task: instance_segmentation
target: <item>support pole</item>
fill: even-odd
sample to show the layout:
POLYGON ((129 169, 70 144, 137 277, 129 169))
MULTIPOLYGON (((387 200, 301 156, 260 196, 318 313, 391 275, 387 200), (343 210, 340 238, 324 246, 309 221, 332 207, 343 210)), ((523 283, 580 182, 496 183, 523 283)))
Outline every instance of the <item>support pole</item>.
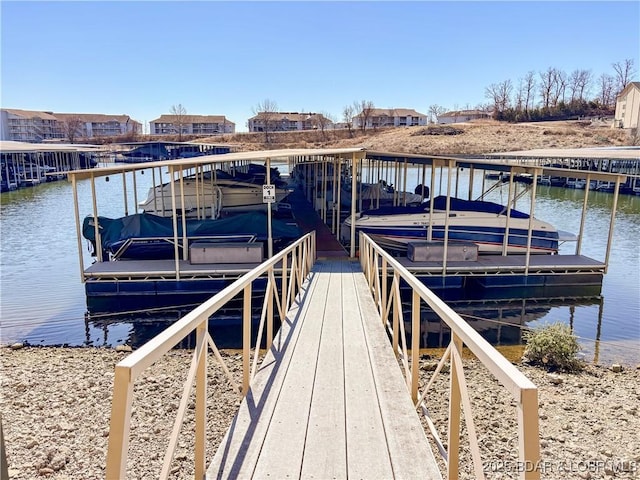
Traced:
POLYGON ((586 215, 588 203, 588 199, 590 187, 590 181, 591 175, 587 174, 583 204, 582 210, 580 227, 577 241, 575 254, 580 255, 584 229, 586 219, 586 215))
MULTIPOLYGON (((273 246, 272 223, 272 203, 267 203, 267 211, 268 233, 268 258, 271 258, 273 255, 273 246)), ((267 185, 271 184, 271 177, 270 173, 271 167, 271 159, 267 156, 266 163, 266 177, 267 185)))
MULTIPOLYGON (((76 228, 77 243, 78 251, 81 282, 84 283, 84 265, 82 247, 82 235, 80 223, 79 204, 77 185, 77 180, 75 175, 72 175, 71 181, 72 185, 73 194, 74 202, 74 208, 76 228)), ((96 239, 96 251, 98 247, 97 238, 96 239)))
POLYGON ((357 178, 357 160, 355 152, 352 155, 352 178, 351 185, 352 189, 351 196, 352 194, 351 205, 351 221, 350 244, 350 257, 355 259, 356 252, 355 248, 356 228, 356 200, 357 178))
POLYGON ((606 274, 608 270, 609 264, 609 260, 613 238, 615 219, 616 212, 620 186, 620 176, 617 176, 615 181, 614 196, 611 214, 609 232, 606 252, 605 259, 605 269, 604 273, 606 274))

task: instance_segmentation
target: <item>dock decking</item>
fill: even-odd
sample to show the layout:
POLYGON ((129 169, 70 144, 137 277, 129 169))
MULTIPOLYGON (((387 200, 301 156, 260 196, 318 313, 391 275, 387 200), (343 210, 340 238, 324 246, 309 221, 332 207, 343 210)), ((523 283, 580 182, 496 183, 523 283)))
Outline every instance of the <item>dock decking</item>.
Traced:
POLYGON ((207 472, 207 478, 373 478, 440 479, 441 475, 382 325, 376 320, 378 316, 359 264, 345 259, 318 260, 305 285, 301 301, 291 308, 273 346, 266 356, 230 428, 222 442, 207 472))

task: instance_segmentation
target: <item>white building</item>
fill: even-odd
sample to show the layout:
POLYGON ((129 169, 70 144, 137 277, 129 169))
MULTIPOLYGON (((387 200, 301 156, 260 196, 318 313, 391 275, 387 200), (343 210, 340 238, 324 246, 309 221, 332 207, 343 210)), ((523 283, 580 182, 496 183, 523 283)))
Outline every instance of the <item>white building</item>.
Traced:
POLYGON ((638 128, 638 123, 640 115, 640 82, 630 82, 622 91, 618 96, 616 102, 615 116, 614 123, 614 127, 621 128, 638 128))
POLYGON ((437 123, 442 124, 446 124, 466 122, 481 119, 487 119, 491 118, 491 113, 480 110, 474 109, 476 110, 466 110, 450 111, 437 116, 437 123))
POLYGON ((411 109, 398 108, 384 109, 373 108, 368 112, 361 112, 353 118, 353 127, 356 129, 361 129, 364 122, 366 129, 375 128, 395 127, 422 126, 428 123, 428 116, 411 109))

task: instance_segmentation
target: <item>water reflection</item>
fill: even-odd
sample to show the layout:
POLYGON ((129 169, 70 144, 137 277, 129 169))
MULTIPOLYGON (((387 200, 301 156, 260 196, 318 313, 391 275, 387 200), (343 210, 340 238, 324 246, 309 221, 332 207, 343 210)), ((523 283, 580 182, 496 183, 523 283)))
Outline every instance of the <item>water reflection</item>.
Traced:
MULTIPOLYGON (((514 299, 479 301, 461 301, 447 302, 450 306, 486 340, 495 346, 518 345, 523 343, 523 332, 534 326, 542 319, 548 315, 551 310, 560 306, 567 306, 573 313, 577 307, 597 305, 601 307, 603 303, 603 298, 598 296, 572 299, 560 298, 557 299, 541 298, 514 299)), ((421 311, 421 317, 420 342, 421 348, 445 348, 451 340, 451 332, 448 326, 426 305, 421 311)), ((406 331, 411 335, 411 310, 408 305, 403 310, 406 331)), ((598 325, 602 324, 602 308, 599 314, 598 325)), ((574 318, 572 314, 570 322, 573 329, 574 318)))
MULTIPOLYGON (((137 347, 179 318, 181 312, 174 312, 133 317, 85 318, 86 298, 80 275, 71 186, 67 181, 61 181, 1 194, 0 224, 1 228, 0 270, 2 285, 0 308, 0 343, 23 341, 38 345, 113 345, 129 343, 137 347)), ((547 301, 510 295, 511 300, 466 301, 449 297, 448 302, 493 342, 504 345, 520 341, 523 326, 533 327, 548 322, 560 321, 571 324, 588 358, 608 362, 623 357, 636 365, 640 360, 640 197, 620 195, 609 268, 605 276, 600 297, 590 300, 567 298, 547 301)), ((568 231, 578 232, 585 191, 538 186, 536 216, 568 231)), ((582 254, 598 260, 604 260, 613 195, 607 193, 590 191, 582 254)), ((99 214, 112 217, 121 216, 125 202, 132 212, 137 199, 132 189, 128 189, 126 203, 123 197, 121 177, 113 176, 109 182, 98 182, 99 214)), ((445 340, 447 334, 438 323, 426 320, 422 336, 425 344, 439 344, 445 340)), ((233 345, 239 334, 239 325, 229 321, 216 332, 210 324, 215 341, 233 345)), ((91 214, 91 189, 88 180, 79 183, 80 217, 91 214)), ((151 174, 137 179, 137 198, 144 198, 151 183, 151 174)), ((466 170, 460 180, 460 197, 468 191, 468 175, 466 170)), ((489 200, 499 202, 506 197, 506 188, 493 192, 489 200)), ((473 192, 479 195, 482 179, 476 175, 473 192)), ((420 173, 408 182, 410 187, 419 183, 420 173)), ((84 248, 84 266, 90 265, 91 259, 84 248)), ((565 245, 566 253, 572 253, 576 245, 565 245)), ((525 197, 518 206, 524 206, 529 203, 525 197)))
MULTIPOLYGON (((129 345, 134 348, 138 348, 165 330, 183 316, 187 312, 175 311, 151 315, 102 315, 96 318, 92 318, 88 315, 85 316, 85 339, 84 344, 88 346, 114 346, 124 344, 129 345)), ((208 330, 218 348, 238 349, 242 348, 243 332, 241 313, 219 312, 208 319, 208 330)), ((261 312, 253 310, 252 315, 252 345, 255 341, 257 334, 261 312)), ((195 348, 195 333, 194 331, 177 344, 177 348, 195 348)), ((279 328, 279 321, 274 318, 274 332, 279 328)))

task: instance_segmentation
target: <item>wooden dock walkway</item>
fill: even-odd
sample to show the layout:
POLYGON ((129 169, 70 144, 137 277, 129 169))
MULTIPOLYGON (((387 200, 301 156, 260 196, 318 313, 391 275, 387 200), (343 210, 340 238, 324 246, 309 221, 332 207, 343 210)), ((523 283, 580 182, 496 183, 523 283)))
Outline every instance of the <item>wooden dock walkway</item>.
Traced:
POLYGON ((441 475, 384 330, 381 324, 359 264, 344 258, 317 261, 304 287, 301 302, 294 304, 255 377, 240 409, 207 471, 207 478, 275 479, 294 478, 338 479, 357 478, 440 479, 441 475))

